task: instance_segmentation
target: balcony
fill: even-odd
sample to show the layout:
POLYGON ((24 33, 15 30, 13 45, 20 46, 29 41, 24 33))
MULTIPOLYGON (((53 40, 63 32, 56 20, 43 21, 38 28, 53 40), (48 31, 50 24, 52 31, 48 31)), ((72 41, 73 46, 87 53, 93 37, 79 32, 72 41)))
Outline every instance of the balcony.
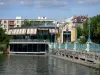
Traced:
POLYGON ((49 43, 49 40, 45 40, 35 39, 31 40, 33 39, 12 39, 11 41, 10 39, 10 44, 24 44, 28 43, 26 44, 33 43, 44 44, 49 43))
POLYGON ((9 25, 14 25, 14 21, 9 21, 9 25))
POLYGON ((15 28, 14 27, 14 25, 9 25, 9 29, 15 28))

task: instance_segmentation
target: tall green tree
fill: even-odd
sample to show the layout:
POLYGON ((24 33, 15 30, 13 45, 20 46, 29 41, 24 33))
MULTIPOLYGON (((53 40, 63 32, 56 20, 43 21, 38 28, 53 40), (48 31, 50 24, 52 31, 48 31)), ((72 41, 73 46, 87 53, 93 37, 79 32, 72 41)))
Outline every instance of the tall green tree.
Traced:
POLYGON ((23 26, 32 26, 33 22, 34 21, 30 21, 26 19, 25 18, 23 26))
MULTIPOLYGON (((99 42, 100 44, 100 39, 99 41, 100 35, 100 15, 96 15, 96 16, 90 18, 90 31, 91 40, 95 42, 99 42)), ((82 35, 86 37, 87 38, 88 38, 89 26, 89 22, 88 21, 89 19, 87 19, 83 24, 83 30, 82 35)))
POLYGON ((5 29, 4 31, 1 27, 0 30, 0 44, 5 43, 3 44, 8 44, 11 38, 11 36, 9 36, 6 34, 5 33, 5 29))
POLYGON ((9 36, 6 34, 5 33, 5 29, 4 31, 1 27, 0 30, 0 51, 5 51, 8 46, 9 42, 11 38, 11 36, 9 36))
POLYGON ((91 18, 91 25, 92 37, 99 38, 100 36, 100 15, 97 15, 91 18))

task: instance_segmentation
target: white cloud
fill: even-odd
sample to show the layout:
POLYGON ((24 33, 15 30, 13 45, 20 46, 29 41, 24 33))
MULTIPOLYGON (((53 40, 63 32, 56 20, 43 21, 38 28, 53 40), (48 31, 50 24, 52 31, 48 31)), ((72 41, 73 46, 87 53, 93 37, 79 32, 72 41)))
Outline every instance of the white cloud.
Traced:
MULTIPOLYGON (((27 5, 32 5, 37 8, 68 8, 68 5, 67 0, 8 0, 4 2, 4 4, 6 3, 7 4, 11 4, 9 5, 14 4, 27 5)), ((3 4, 2 2, 0 5, 3 5, 3 4)))
POLYGON ((89 5, 100 4, 100 0, 75 0, 77 4, 84 4, 89 5))
POLYGON ((67 0, 35 0, 34 2, 34 6, 37 7, 52 8, 52 7, 55 8, 67 8, 68 5, 67 0))
POLYGON ((32 0, 19 0, 19 3, 22 5, 32 5, 33 4, 32 0))
POLYGON ((6 4, 4 2, 0 2, 0 6, 2 6, 6 4))

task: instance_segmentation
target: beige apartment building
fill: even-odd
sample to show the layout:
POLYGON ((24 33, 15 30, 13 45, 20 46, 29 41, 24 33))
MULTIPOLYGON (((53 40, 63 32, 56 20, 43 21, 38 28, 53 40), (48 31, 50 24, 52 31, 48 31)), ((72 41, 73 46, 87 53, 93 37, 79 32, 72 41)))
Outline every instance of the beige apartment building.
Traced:
MULTIPOLYGON (((8 29, 17 28, 15 27, 20 27, 24 24, 24 20, 26 20, 21 18, 23 17, 19 16, 14 19, 0 19, 0 27, 1 27, 5 30, 6 30, 7 33, 8 31, 8 29)), ((36 19, 28 19, 29 21, 40 22, 44 22, 46 24, 54 24, 52 23, 56 20, 50 20, 45 17, 39 17, 36 19)))

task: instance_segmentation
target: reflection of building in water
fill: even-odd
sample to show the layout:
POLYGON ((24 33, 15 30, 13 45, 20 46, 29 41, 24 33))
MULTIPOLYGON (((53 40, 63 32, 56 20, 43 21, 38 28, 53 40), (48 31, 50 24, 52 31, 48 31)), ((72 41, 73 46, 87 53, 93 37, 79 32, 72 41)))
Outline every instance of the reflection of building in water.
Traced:
POLYGON ((72 64, 71 68, 72 72, 71 73, 70 71, 71 75, 76 75, 76 65, 74 64, 72 64))
POLYGON ((50 62, 48 62, 52 64, 52 69, 51 67, 53 74, 51 75, 77 75, 76 72, 76 67, 77 69, 76 64, 66 61, 67 60, 63 61, 62 59, 56 58, 51 58, 50 62))
POLYGON ((49 73, 49 66, 48 57, 42 56, 40 57, 38 57, 37 60, 37 65, 36 72, 40 75, 48 75, 49 73))

